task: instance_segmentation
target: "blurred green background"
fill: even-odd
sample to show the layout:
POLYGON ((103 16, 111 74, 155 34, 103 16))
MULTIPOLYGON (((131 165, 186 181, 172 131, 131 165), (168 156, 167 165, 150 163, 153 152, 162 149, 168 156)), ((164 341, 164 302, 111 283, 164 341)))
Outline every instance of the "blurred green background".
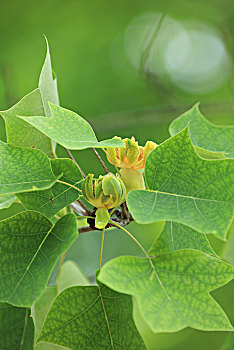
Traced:
POLYGON ((58 83, 61 105, 77 112, 89 120, 100 138, 117 134, 124 136, 136 135, 142 143, 149 137, 159 142, 168 136, 167 128, 170 121, 198 101, 201 101, 201 110, 211 121, 223 123, 233 123, 233 96, 234 92, 233 67, 234 4, 232 0, 187 1, 183 0, 115 0, 79 0, 54 0, 28 1, 0 0, 0 49, 0 110, 6 109, 37 86, 39 74, 45 55, 46 47, 43 34, 47 36, 50 44, 53 66, 58 78, 58 83), (159 29, 159 24, 162 14, 166 15, 159 29))
MULTIPOLYGON (((40 70, 45 56, 46 48, 43 33, 48 37, 53 66, 58 78, 58 85, 61 105, 77 112, 91 123, 100 140, 117 135, 124 137, 135 136, 142 145, 149 138, 158 143, 169 137, 168 126, 171 121, 198 101, 201 101, 201 110, 208 119, 218 124, 234 124, 233 98, 234 94, 233 66, 234 46, 234 0, 157 0, 65 0, 18 1, 10 0, 0 0, 0 111, 9 108, 27 93, 37 87, 40 70)), ((203 349, 226 350, 234 349, 233 340, 223 332, 201 332, 188 329, 172 335, 152 335, 142 323, 141 328, 145 335, 149 349, 203 349)), ((68 256, 78 262, 89 276, 96 267, 98 258, 96 253, 100 238, 96 232, 78 239, 68 256)), ((113 231, 106 243, 106 250, 104 260, 119 254, 138 254, 137 250, 119 232, 113 231)), ((73 152, 85 171, 91 171, 97 174, 102 170, 91 150, 73 152)), ((234 315, 230 305, 233 298, 233 285, 229 284, 227 288, 223 288, 215 293, 230 317, 234 315)), ((0 118, 0 138, 5 140, 4 123, 0 118)), ((16 203, 11 210, 11 214, 23 209, 16 203)), ((58 148, 59 156, 65 155, 63 148, 58 148)), ((8 211, 1 210, 1 216, 8 215, 8 211)), ((141 230, 137 233, 140 237, 141 230)))

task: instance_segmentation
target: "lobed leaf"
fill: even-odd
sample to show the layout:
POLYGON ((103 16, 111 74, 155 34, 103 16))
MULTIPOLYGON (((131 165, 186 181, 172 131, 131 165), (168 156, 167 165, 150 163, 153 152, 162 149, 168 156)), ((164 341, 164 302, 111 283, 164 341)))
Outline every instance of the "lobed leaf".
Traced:
POLYGON ((21 148, 12 146, 0 141, 0 194, 9 194, 36 189, 45 189, 50 187, 57 181, 52 171, 49 159, 47 157, 43 152, 35 149, 21 148))
MULTIPOLYGON (((46 287, 46 288, 41 296, 33 306, 32 310, 32 314, 35 326, 35 337, 36 339, 39 335, 49 310, 58 294, 66 288, 78 285, 89 285, 90 283, 84 275, 76 264, 73 261, 69 260, 62 264, 60 279, 59 290, 57 290, 58 286, 54 285, 50 285, 46 287)), ((36 349, 39 347, 38 343, 36 349)))
POLYGON ((120 294, 99 283, 97 286, 92 286, 72 287, 65 290, 57 297, 48 314, 41 333, 37 342, 43 341, 65 346, 72 350, 87 349, 103 350, 123 348, 134 350, 145 349, 145 346, 137 330, 133 320, 132 311, 132 302, 131 297, 120 294))
POLYGON ((183 249, 193 249, 201 251, 207 254, 216 255, 211 247, 206 235, 198 232, 187 226, 171 221, 166 223, 162 232, 159 238, 154 245, 150 251, 150 255, 154 255, 155 256, 160 255, 165 253, 183 249))
POLYGON ((49 104, 52 115, 52 118, 44 118, 40 116, 36 117, 27 117, 21 116, 20 118, 36 128, 55 141, 61 145, 70 149, 82 150, 88 148, 100 148, 117 147, 121 147, 125 145, 123 141, 119 139, 114 139, 106 140, 99 142, 96 137, 94 132, 89 123, 77 114, 69 110, 55 105, 51 103, 49 104))
POLYGON ((30 309, 26 308, 19 308, 6 303, 0 303, 0 349, 3 350, 17 349, 24 350, 33 350, 34 346, 34 327, 32 318, 30 316, 30 309))
POLYGON ((234 126, 224 126, 216 125, 208 121, 201 113, 199 109, 199 104, 195 104, 191 109, 180 116, 172 122, 169 128, 170 134, 174 135, 179 132, 186 127, 189 122, 189 128, 191 139, 193 144, 200 147, 211 151, 224 153, 228 157, 234 157, 234 126))
POLYGON ((160 220, 175 221, 187 225, 200 232, 208 234, 212 233, 221 239, 225 240, 228 229, 232 221, 234 204, 234 162, 232 159, 210 160, 203 159, 198 156, 191 142, 189 135, 188 128, 186 128, 157 147, 149 156, 146 161, 145 174, 147 185, 149 190, 131 191, 127 198, 127 204, 135 220, 139 223, 145 224, 160 220))
MULTIPOLYGON (((18 193, 17 196, 20 200, 26 209, 38 211, 49 218, 53 217, 55 214, 68 205, 78 199, 81 193, 69 186, 59 183, 55 183, 52 187, 46 190, 40 191, 33 191, 21 193, 18 193)), ((57 158, 59 159, 53 159, 50 161, 53 172, 56 177, 63 174, 60 180, 71 184, 78 187, 83 178, 76 164, 70 159, 64 158, 66 159, 57 158)))
POLYGON ((190 327, 206 331, 215 330, 229 331, 233 329, 226 315, 222 309, 210 295, 209 292, 220 287, 230 281, 234 275, 233 268, 226 263, 216 258, 199 251, 193 250, 180 250, 167 253, 151 259, 126 256, 127 257, 119 257, 105 264, 100 273, 98 279, 109 287, 121 293, 129 294, 135 297, 141 313, 150 328, 155 332, 176 332, 186 327, 190 327))
POLYGON ((0 251, 1 260, 0 271, 0 300, 10 303, 17 306, 31 306, 38 298, 42 293, 45 288, 52 270, 58 258, 71 244, 77 238, 77 226, 75 217, 72 213, 64 216, 53 225, 48 219, 39 213, 31 211, 22 212, 0 222, 0 238, 1 242, 0 251))

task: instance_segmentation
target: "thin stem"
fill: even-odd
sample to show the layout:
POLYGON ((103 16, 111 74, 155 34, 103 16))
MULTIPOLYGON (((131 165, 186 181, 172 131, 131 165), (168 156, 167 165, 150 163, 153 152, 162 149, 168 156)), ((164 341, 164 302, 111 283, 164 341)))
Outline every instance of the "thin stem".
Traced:
POLYGON ((115 207, 114 207, 110 213, 109 214, 111 218, 112 215, 116 210, 119 206, 119 205, 115 207))
POLYGON ((66 250, 62 255, 60 260, 58 273, 57 278, 56 284, 57 294, 59 293, 60 284, 61 276, 62 267, 64 260, 66 252, 66 250))
POLYGON ((155 268, 152 262, 150 257, 144 248, 140 243, 130 232, 120 225, 116 223, 115 222, 110 220, 110 223, 122 230, 136 243, 143 252, 145 255, 149 260, 150 264, 153 269, 154 271, 155 269, 155 268))
POLYGON ((96 219, 92 216, 82 216, 76 215, 76 218, 80 218, 83 219, 87 218, 96 219))
POLYGON ((101 243, 100 251, 99 262, 99 269, 101 269, 102 259, 103 248, 104 240, 105 229, 102 230, 101 243))
POLYGON ((93 148, 93 150, 98 159, 106 173, 107 173, 108 175, 109 171, 107 167, 104 162, 95 148, 93 148))
POLYGON ((73 185, 70 185, 72 184, 59 180, 57 180, 55 181, 65 185, 69 186, 82 193, 82 190, 78 188, 73 185))
POLYGON ((75 164, 76 164, 80 171, 84 179, 85 177, 86 179, 86 175, 85 174, 75 159, 69 149, 65 148, 66 151, 70 159, 72 159, 75 164))

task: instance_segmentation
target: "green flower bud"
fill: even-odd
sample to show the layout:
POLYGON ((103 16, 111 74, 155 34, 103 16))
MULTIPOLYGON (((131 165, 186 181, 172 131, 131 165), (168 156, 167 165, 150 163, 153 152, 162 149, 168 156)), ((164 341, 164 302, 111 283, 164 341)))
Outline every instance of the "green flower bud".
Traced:
POLYGON ((117 207, 125 200, 126 192, 125 186, 123 182, 118 174, 116 175, 109 173, 104 176, 99 176, 99 179, 94 179, 94 174, 89 174, 85 179, 82 184, 82 192, 85 199, 95 207, 98 208, 96 212, 95 226, 98 228, 104 228, 107 224, 110 218, 107 210, 112 208, 117 207))

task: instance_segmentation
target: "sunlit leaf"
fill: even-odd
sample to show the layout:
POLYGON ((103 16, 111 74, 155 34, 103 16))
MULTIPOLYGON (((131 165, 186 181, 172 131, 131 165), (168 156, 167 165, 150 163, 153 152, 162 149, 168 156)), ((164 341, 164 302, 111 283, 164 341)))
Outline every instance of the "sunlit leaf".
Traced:
POLYGON ((69 110, 55 105, 51 103, 49 103, 52 115, 52 118, 44 118, 40 116, 36 117, 27 117, 21 116, 20 118, 36 128, 55 141, 65 147, 71 149, 75 149, 79 150, 93 147, 97 148, 120 147, 125 145, 123 141, 119 139, 114 139, 106 140, 99 142, 98 141, 92 128, 88 122, 77 114, 69 110))
POLYGON ((36 89, 31 92, 22 98, 19 102, 9 109, 5 111, 0 112, 0 115, 2 115, 5 121, 7 138, 7 142, 12 145, 22 147, 36 148, 42 150, 49 157, 53 157, 52 149, 52 145, 51 141, 48 137, 38 130, 18 117, 18 115, 30 116, 34 116, 39 115, 44 116, 44 110, 40 90, 36 89))
POLYGON ((124 257, 119 257, 105 264, 100 273, 99 280, 120 293, 125 293, 135 296, 141 313, 149 326, 155 332, 175 332, 186 327, 190 327, 202 330, 232 330, 232 327, 227 317, 222 309, 210 295, 209 292, 222 286, 232 279, 234 275, 234 271, 232 267, 226 263, 216 258, 199 251, 193 250, 179 250, 161 255, 152 259, 133 257, 128 256, 124 257))
MULTIPOLYGON (((47 52, 46 56, 45 61, 42 68, 39 80, 39 87, 41 94, 43 104, 46 118, 47 117, 51 117, 51 112, 49 107, 48 102, 51 102, 55 104, 59 104, 59 100, 57 86, 57 78, 53 79, 53 74, 51 62, 51 58, 49 49, 49 45, 47 40, 45 37, 47 48, 47 52)), ((18 115, 24 115, 22 113, 18 115)), ((42 114, 38 114, 36 115, 40 115, 42 114)))
POLYGON ((187 225, 200 232, 207 233, 212 233, 221 239, 225 239, 227 231, 232 221, 234 204, 234 162, 232 159, 210 160, 206 160, 199 157, 195 151, 189 136, 187 127, 183 131, 169 139, 156 148, 149 156, 146 162, 145 175, 146 180, 149 190, 133 191, 130 192, 127 199, 128 206, 135 220, 140 223, 150 223, 160 220, 175 221, 187 225))
POLYGON ((234 126, 216 125, 208 121, 201 113, 199 109, 199 105, 195 104, 191 109, 180 116, 172 122, 169 128, 171 135, 174 135, 179 132, 186 127, 189 122, 189 128, 191 139, 194 145, 198 146, 211 151, 224 153, 228 157, 234 157, 234 126))
MULTIPOLYGON (((146 345, 148 350, 162 349, 167 350, 193 350, 204 349, 220 350, 224 341, 228 334, 234 334, 234 332, 201 331, 191 328, 186 328, 177 332, 169 333, 154 333, 146 323, 140 312, 137 304, 135 298, 133 298, 133 310, 134 320, 141 335, 146 345)), ((228 313, 230 320, 234 321, 234 310, 229 307, 231 306, 233 301, 234 281, 227 283, 229 284, 218 289, 211 293, 214 298, 219 302, 221 302, 224 308, 228 313)), ((224 350, 234 350, 231 348, 227 348, 224 350)))
POLYGON ((162 232, 159 238, 151 250, 149 254, 154 256, 162 254, 167 252, 171 252, 176 250, 187 249, 194 249, 202 251, 208 254, 215 255, 215 253, 212 249, 206 235, 198 232, 187 226, 171 221, 166 223, 162 232))
POLYGON ((195 149, 197 153, 201 158, 209 160, 212 159, 224 159, 228 157, 223 153, 215 152, 206 150, 206 149, 196 146, 195 145, 195 149))

